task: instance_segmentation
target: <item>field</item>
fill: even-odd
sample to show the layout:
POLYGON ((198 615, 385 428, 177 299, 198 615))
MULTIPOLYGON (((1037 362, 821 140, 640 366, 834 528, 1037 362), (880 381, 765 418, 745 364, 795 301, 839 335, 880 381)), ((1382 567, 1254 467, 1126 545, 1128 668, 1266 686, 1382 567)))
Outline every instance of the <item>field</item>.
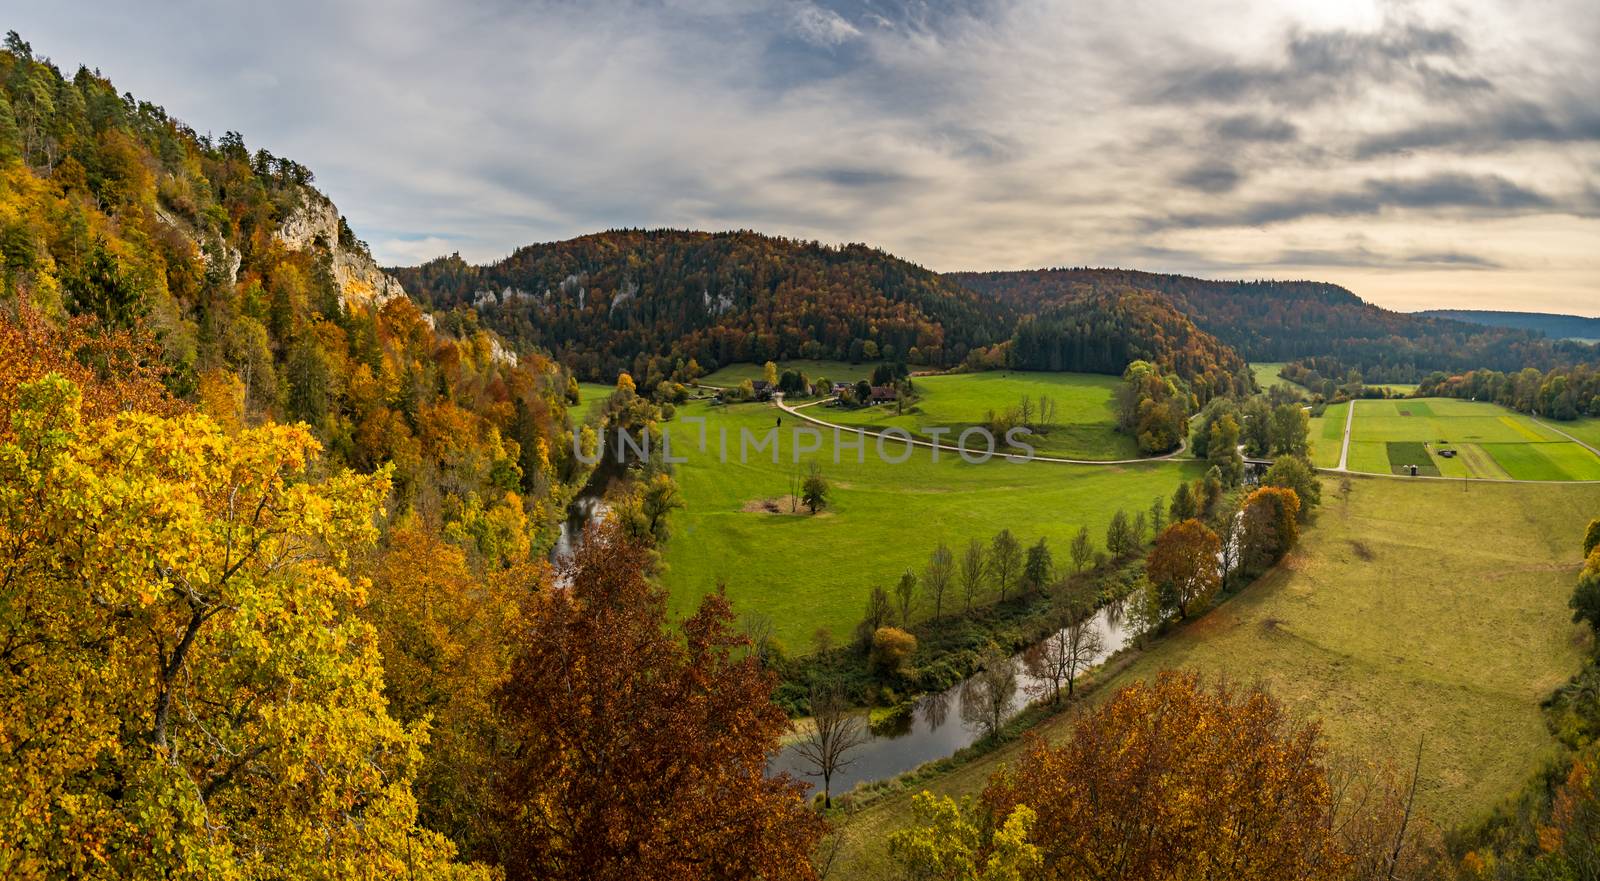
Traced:
MULTIPOLYGON (((770 617, 780 638, 794 654, 809 651, 812 634, 821 626, 841 638, 848 636, 862 615, 869 589, 876 584, 888 588, 907 567, 920 571, 937 542, 944 541, 958 554, 970 538, 987 539, 1007 527, 1026 545, 1045 536, 1059 560, 1079 527, 1087 524, 1099 547, 1115 510, 1146 511, 1157 496, 1169 497, 1181 479, 1193 479, 1203 471, 1198 463, 1159 462, 1124 466, 1079 466, 1045 463, 965 463, 954 453, 914 448, 903 465, 879 460, 875 442, 869 438, 862 463, 847 449, 834 464, 831 432, 822 453, 807 455, 794 465, 790 440, 800 421, 764 404, 742 404, 723 407, 695 401, 681 408, 671 427, 675 454, 690 460, 675 467, 686 508, 671 517, 672 535, 665 548, 663 581, 671 591, 673 612, 683 615, 722 579, 738 613, 759 612, 770 617), (762 502, 787 497, 791 479, 814 460, 820 464, 833 489, 828 508, 820 515, 793 514, 779 501, 777 514, 762 510, 762 502), (738 460, 741 428, 756 436, 773 428, 783 414, 780 463, 773 464, 770 451, 738 460), (707 419, 707 453, 698 452, 695 416, 707 419), (723 429, 728 432, 728 463, 719 462, 723 429)), ((892 458, 908 455, 906 446, 887 440, 883 449, 892 458)))
MULTIPOLYGON (((785 369, 799 369, 811 380, 826 379, 830 381, 845 381, 852 382, 870 378, 877 363, 851 364, 847 362, 808 360, 776 362, 780 376, 785 369)), ((700 379, 701 384, 719 387, 734 387, 744 380, 758 380, 764 377, 764 364, 739 363, 728 365, 700 379)))
POLYGON ((579 382, 579 406, 572 410, 576 422, 583 422, 599 411, 604 402, 614 390, 615 386, 597 383, 579 382))
POLYGON ((1265 362, 1263 363, 1253 363, 1249 365, 1258 386, 1264 391, 1276 385, 1286 384, 1304 396, 1305 388, 1278 375, 1286 362, 1265 362))
MULTIPOLYGON (((1446 828, 1481 817, 1524 784, 1553 748, 1538 705, 1581 664, 1580 637, 1565 605, 1578 567, 1582 528, 1600 505, 1600 486, 1470 485, 1355 478, 1348 501, 1338 498, 1334 481, 1325 481, 1324 504, 1300 546, 1281 567, 1186 628, 1158 642, 1094 693, 1101 699, 1119 685, 1164 669, 1189 668, 1246 682, 1261 680, 1301 718, 1320 718, 1331 748, 1342 755, 1383 758, 1407 765, 1421 738, 1424 748, 1419 805, 1446 828)), ((888 877, 883 841, 908 816, 909 792, 868 807, 849 821, 845 879, 888 877)), ((1019 753, 1016 742, 932 781, 927 788, 958 795, 979 792, 992 772, 1019 753)), ((1068 724, 1059 716, 1038 729, 1051 740, 1066 736, 1068 724)))
MULTIPOLYGON (((1408 466, 1416 463, 1420 474, 1432 476, 1534 480, 1600 480, 1600 457, 1530 418, 1492 404, 1448 399, 1408 399, 1400 400, 1363 400, 1356 403, 1349 469, 1371 473, 1408 473, 1408 466)), ((1331 431, 1324 418, 1323 433, 1331 431)))
POLYGON ((1314 465, 1323 468, 1333 468, 1338 466, 1349 403, 1328 406, 1322 416, 1312 418, 1309 435, 1312 446, 1312 460, 1314 465))
POLYGON ((963 429, 985 423, 987 412, 1017 406, 1025 395, 1036 409, 1040 396, 1050 397, 1057 409, 1053 424, 1029 439, 1039 455, 1105 460, 1136 458, 1139 454, 1134 439, 1116 431, 1115 391, 1120 383, 1119 377, 1092 374, 1040 373, 1011 371, 928 376, 913 379, 919 397, 905 414, 897 414, 893 403, 853 410, 825 407, 810 414, 829 422, 878 430, 895 427, 925 438, 930 427, 952 429, 942 439, 952 444, 963 429))

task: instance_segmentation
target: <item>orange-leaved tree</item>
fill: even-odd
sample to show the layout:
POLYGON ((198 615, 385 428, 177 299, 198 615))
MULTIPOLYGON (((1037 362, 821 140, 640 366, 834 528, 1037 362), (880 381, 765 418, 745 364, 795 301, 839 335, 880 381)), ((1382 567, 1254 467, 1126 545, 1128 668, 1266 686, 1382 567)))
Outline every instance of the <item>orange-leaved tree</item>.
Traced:
POLYGON ((775 682, 732 629, 733 617, 725 597, 713 592, 674 632, 667 627, 666 594, 645 577, 650 555, 612 524, 590 528, 582 548, 563 573, 562 586, 552 586, 531 601, 519 642, 523 647, 496 702, 505 735, 514 743, 498 769, 496 816, 502 862, 510 881, 581 879, 597 881, 763 878, 772 881, 815 878, 808 858, 826 826, 803 802, 805 785, 786 775, 767 777, 765 764, 789 726, 786 715, 769 699, 775 682))
POLYGON ((1240 538, 1242 567, 1248 571, 1258 573, 1264 571, 1279 560, 1297 543, 1299 534, 1298 519, 1301 504, 1295 491, 1286 487, 1264 486, 1251 493, 1246 499, 1242 508, 1240 538))
POLYGON ((1147 560, 1147 574, 1170 606, 1176 608, 1180 618, 1186 618, 1190 610, 1209 601, 1220 586, 1221 578, 1218 556, 1221 546, 1217 535, 1198 520, 1188 519, 1172 524, 1160 534, 1147 560))
POLYGON ((993 778, 983 796, 998 825, 1024 806, 1037 814, 1031 839, 1044 857, 1043 879, 1162 879, 1227 878, 1244 881, 1302 881, 1339 878, 1347 863, 1328 820, 1332 802, 1320 729, 1314 724, 1296 724, 1282 705, 1261 690, 1237 690, 1225 684, 1204 689, 1197 674, 1168 671, 1128 687, 1075 722, 1072 737, 1058 748, 1032 737, 1020 762, 993 778))

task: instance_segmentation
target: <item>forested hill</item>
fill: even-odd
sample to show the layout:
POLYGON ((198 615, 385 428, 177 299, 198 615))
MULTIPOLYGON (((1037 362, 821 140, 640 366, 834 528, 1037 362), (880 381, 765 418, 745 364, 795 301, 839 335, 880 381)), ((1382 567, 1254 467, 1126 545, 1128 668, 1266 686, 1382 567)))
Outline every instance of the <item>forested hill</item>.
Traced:
POLYGON ((1159 292, 1200 326, 1254 361, 1276 361, 1323 356, 1387 380, 1416 379, 1434 370, 1458 371, 1476 368, 1515 370, 1530 366, 1542 368, 1596 358, 1593 347, 1552 342, 1531 331, 1489 327, 1440 318, 1395 312, 1370 304, 1338 285, 1307 281, 1218 281, 1128 270, 1079 268, 1026 271, 946 274, 948 278, 984 295, 1006 315, 1019 316, 1098 291, 1138 288, 1159 292))
POLYGON ((519 343, 546 347, 585 378, 610 379, 620 370, 633 370, 636 380, 668 375, 678 360, 695 359, 704 367, 740 362, 803 357, 859 361, 885 359, 938 367, 957 364, 972 350, 1007 338, 1013 324, 984 309, 978 295, 934 273, 864 245, 830 246, 742 231, 714 233, 667 230, 614 230, 564 241, 526 246, 496 264, 473 266, 454 255, 416 267, 390 269, 422 303, 439 310, 473 310, 485 324, 519 343))
POLYGON ((1020 319, 1006 356, 1007 366, 1032 370, 1120 373, 1128 363, 1139 360, 1152 362, 1188 381, 1202 403, 1218 394, 1248 393, 1251 378, 1241 355, 1198 327, 1158 294, 1145 290, 1098 291, 1048 307, 1020 319))
POLYGON ((0 316, 36 350, 66 347, 81 362, 90 357, 83 345, 131 340, 123 359, 147 360, 173 398, 235 428, 271 422, 304 422, 311 426, 333 462, 366 471, 394 465, 393 512, 426 511, 471 540, 462 542, 491 559, 518 557, 565 506, 557 491, 571 466, 561 441, 570 379, 547 357, 511 358, 493 336, 467 323, 434 325, 374 261, 304 166, 261 149, 251 151, 236 132, 213 139, 170 117, 160 106, 122 94, 101 74, 81 67, 69 78, 12 32, 0 54, 0 256, 4 256, 0 316))
POLYGON ((1482 325, 1532 331, 1541 333, 1552 339, 1600 340, 1600 318, 1544 313, 1480 310, 1427 310, 1416 314, 1432 317, 1442 318, 1482 325))

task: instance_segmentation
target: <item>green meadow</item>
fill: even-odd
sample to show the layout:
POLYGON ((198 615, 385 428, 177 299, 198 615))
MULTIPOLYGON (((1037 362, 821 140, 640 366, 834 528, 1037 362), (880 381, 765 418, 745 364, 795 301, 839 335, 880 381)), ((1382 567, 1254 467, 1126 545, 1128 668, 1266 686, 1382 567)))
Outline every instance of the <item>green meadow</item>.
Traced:
POLYGON ((605 401, 615 389, 614 385, 586 382, 579 382, 579 404, 573 411, 576 422, 585 422, 599 412, 605 401))
POLYGON ((1307 390, 1302 386, 1279 375, 1281 369, 1285 366, 1285 362, 1262 362, 1249 365, 1256 382, 1263 392, 1276 385, 1287 385, 1305 397, 1307 390))
POLYGON ((1201 475, 1199 463, 1158 462, 1113 466, 1007 462, 998 458, 983 464, 966 463, 955 453, 913 448, 892 440, 884 441, 884 452, 901 463, 879 460, 876 440, 869 438, 861 455, 844 449, 835 463, 831 432, 817 430, 824 449, 795 458, 791 432, 802 422, 768 405, 692 402, 680 408, 671 428, 674 456, 689 459, 674 467, 685 508, 671 516, 672 536, 665 546, 663 582, 670 589, 673 612, 684 615, 721 580, 738 613, 758 612, 771 618, 777 635, 793 653, 807 652, 819 626, 845 639, 861 618, 871 586, 889 587, 907 567, 920 571, 934 547, 942 540, 958 554, 972 537, 986 541, 1007 527, 1026 545, 1045 537, 1060 561, 1072 537, 1085 524, 1102 547, 1105 529, 1116 510, 1147 511, 1155 497, 1169 498, 1180 481, 1201 475), (827 508, 818 515, 788 512, 791 481, 815 461, 833 487, 827 508), (776 463, 770 449, 740 460, 741 429, 757 439, 775 426, 783 417, 776 463), (699 451, 696 418, 706 419, 706 452, 699 451), (727 437, 728 462, 721 461, 722 437, 727 437))
POLYGON ((1417 464, 1419 473, 1431 476, 1533 480, 1600 480, 1600 457, 1529 417, 1489 403, 1436 398, 1430 399, 1362 400, 1356 403, 1349 468, 1368 473, 1407 473, 1408 465, 1417 464))
MULTIPOLYGON (((1390 761, 1408 769, 1420 741, 1423 749, 1419 806, 1445 829, 1481 818, 1521 788, 1555 749, 1539 704, 1583 663, 1581 630, 1565 605, 1578 569, 1582 529, 1600 506, 1600 485, 1529 486, 1381 480, 1357 477, 1348 498, 1340 498, 1335 481, 1324 481, 1324 506, 1305 530, 1300 547, 1259 581, 1187 626, 1157 641, 1095 687, 1091 699, 1100 700, 1122 685, 1166 669, 1195 669, 1207 676, 1264 684, 1299 717, 1320 719, 1331 750, 1344 757, 1390 761)), ((1022 744, 1014 742, 911 789, 889 795, 844 819, 847 849, 843 879, 886 878, 892 870, 883 842, 909 820, 910 795, 923 788, 954 795, 977 794, 997 768, 1016 759, 1022 744)), ((1051 741, 1068 736, 1071 714, 1061 714, 1034 729, 1051 741)))
POLYGON ((1101 460, 1136 458, 1139 454, 1134 438, 1116 431, 1115 391, 1120 383, 1119 377, 1091 374, 1006 371, 914 377, 917 399, 903 407, 893 403, 855 409, 825 406, 809 414, 829 422, 855 426, 876 431, 899 427, 918 437, 929 438, 929 429, 951 429, 941 440, 953 444, 962 430, 987 423, 987 413, 1017 407, 1025 396, 1036 411, 1041 397, 1051 398, 1056 409, 1053 420, 1027 441, 1039 455, 1101 460))
POLYGON ((1323 468, 1333 468, 1338 466, 1349 403, 1343 403, 1327 407, 1322 416, 1312 418, 1309 435, 1312 446, 1311 457, 1314 465, 1323 468))
MULTIPOLYGON (((877 363, 852 364, 847 362, 818 360, 794 360, 776 363, 779 374, 788 369, 799 369, 810 380, 826 379, 832 382, 840 381, 853 382, 870 378, 877 363)), ((738 363, 728 365, 698 380, 701 384, 719 387, 733 387, 745 380, 761 380, 764 375, 764 364, 738 363)))

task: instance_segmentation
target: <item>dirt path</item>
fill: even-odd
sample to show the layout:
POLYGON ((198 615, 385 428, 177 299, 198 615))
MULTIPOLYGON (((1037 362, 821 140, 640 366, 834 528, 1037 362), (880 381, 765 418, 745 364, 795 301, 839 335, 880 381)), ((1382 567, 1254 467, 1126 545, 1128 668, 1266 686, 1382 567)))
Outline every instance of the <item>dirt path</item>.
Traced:
POLYGON ((1347 472, 1348 456, 1351 439, 1354 412, 1356 403, 1355 399, 1351 399, 1347 412, 1347 420, 1345 425, 1339 462, 1334 470, 1341 472, 1347 472))

